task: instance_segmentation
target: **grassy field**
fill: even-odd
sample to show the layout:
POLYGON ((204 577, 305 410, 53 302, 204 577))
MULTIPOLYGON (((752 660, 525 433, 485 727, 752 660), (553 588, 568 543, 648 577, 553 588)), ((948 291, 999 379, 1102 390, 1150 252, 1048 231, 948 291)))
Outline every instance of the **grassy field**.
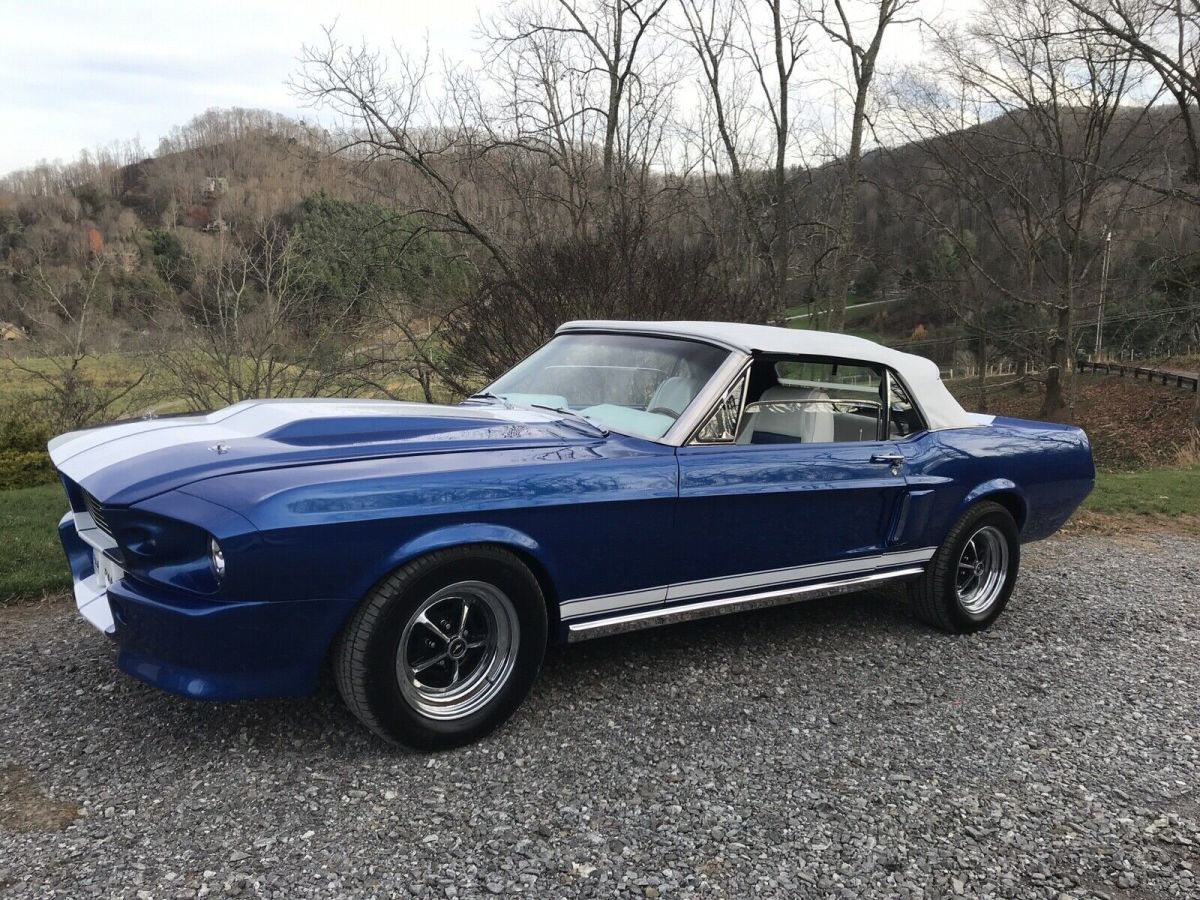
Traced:
MULTIPOLYGON (((173 383, 165 372, 154 369, 152 363, 124 353, 108 353, 85 359, 80 363, 78 371, 81 378, 106 386, 123 387, 140 381, 127 399, 130 407, 145 409, 163 407, 162 411, 175 411, 169 407, 182 408, 182 404, 170 402, 177 392, 173 383)), ((0 356, 0 401, 11 399, 23 400, 43 395, 47 390, 47 386, 38 373, 57 381, 61 378, 60 369, 52 360, 44 358, 28 358, 18 361, 0 356)))
MULTIPOLYGON (((188 409, 175 375, 154 358, 139 357, 128 353, 107 353, 84 359, 77 368, 80 377, 106 387, 120 388, 136 384, 127 397, 123 398, 116 413, 125 414, 152 411, 159 413, 182 412, 188 409)), ((50 358, 29 358, 18 361, 0 356, 0 405, 7 401, 24 402, 47 394, 47 384, 38 374, 45 375, 57 382, 61 380, 61 371, 50 358)), ((407 374, 397 373, 390 377, 379 377, 375 382, 400 399, 419 400, 423 397, 418 383, 407 374)), ((369 396, 383 396, 382 391, 366 391, 369 396)))
MULTIPOLYGON (((66 590, 70 585, 66 563, 57 537, 56 524, 67 506, 60 487, 55 484, 10 491, 0 491, 0 540, 5 550, 0 557, 0 605, 18 600, 35 599, 49 593, 66 590)), ((1093 521, 1098 517, 1134 527, 1159 527, 1176 525, 1192 532, 1200 516, 1200 466, 1180 468, 1161 468, 1125 473, 1099 473, 1095 490, 1084 504, 1085 514, 1093 521)))
POLYGON ((13 600, 37 598, 49 593, 69 589, 70 581, 66 561, 57 534, 57 522, 68 507, 60 484, 50 484, 37 487, 0 492, 0 574, 0 605, 13 600))
POLYGON ((1131 472, 1099 473, 1095 490, 1084 503, 1084 508, 1100 514, 1174 517, 1183 516, 1200 516, 1200 466, 1179 468, 1160 468, 1131 472))

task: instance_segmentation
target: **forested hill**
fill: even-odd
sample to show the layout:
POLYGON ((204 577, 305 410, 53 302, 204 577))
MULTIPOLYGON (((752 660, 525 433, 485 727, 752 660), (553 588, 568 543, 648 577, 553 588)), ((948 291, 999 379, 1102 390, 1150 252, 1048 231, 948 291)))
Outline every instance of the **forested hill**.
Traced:
POLYGON ((429 234, 413 241, 414 221, 396 202, 379 203, 379 188, 364 186, 358 173, 301 123, 260 110, 211 111, 174 131, 152 155, 142 156, 137 146, 108 148, 66 165, 44 165, 0 179, 0 318, 34 338, 49 325, 44 314, 60 292, 69 305, 87 290, 101 298, 92 304, 88 327, 102 350, 144 345, 145 336, 184 329, 231 273, 230 262, 240 257, 257 292, 265 287, 263 247, 287 241, 288 278, 297 279, 302 258, 306 315, 344 318, 345 307, 355 305, 370 289, 403 291, 416 296, 435 288, 461 292, 462 285, 438 281, 460 267, 453 250, 429 234))
MULTIPOLYGON (((422 205, 420 185, 400 167, 363 167, 335 154, 327 136, 293 120, 258 110, 211 111, 176 129, 152 155, 135 159, 137 146, 109 148, 65 165, 44 165, 0 179, 0 302, 0 319, 27 327, 19 301, 21 277, 33 265, 82 271, 101 260, 111 283, 113 321, 106 324, 115 340, 125 328, 145 328, 137 313, 147 305, 178 300, 183 270, 200 268, 226 234, 247 239, 273 221, 294 227, 317 214, 330 220, 312 226, 343 256, 366 244, 378 256, 378 231, 396 232, 395 220, 422 205)), ((855 327, 896 341, 926 334, 955 320, 957 310, 944 302, 945 281, 955 275, 962 248, 939 226, 952 217, 962 240, 976 246, 994 224, 979 207, 1004 197, 970 196, 988 186, 956 177, 955 166, 964 160, 993 159, 992 166, 1002 170, 1020 126, 1002 120, 866 155, 863 162, 856 228, 861 246, 852 291, 852 304, 887 301, 855 317, 855 327)), ((1181 235, 1164 209, 1125 200, 1128 210, 1115 222, 1120 238, 1112 261, 1111 282, 1118 297, 1155 291, 1170 293, 1190 287, 1197 265, 1184 253, 1177 268, 1148 277, 1151 262, 1179 256, 1181 235)), ((810 171, 797 199, 798 217, 820 216, 836 186, 831 166, 810 171)), ((801 270, 795 279, 790 312, 805 313, 820 287, 801 270)), ((1151 177, 1163 183, 1169 178, 1170 153, 1166 147, 1151 177)), ((489 184, 476 180, 471 203, 488 205, 489 184)), ((697 204, 703 201, 703 184, 687 185, 697 204)), ((995 255, 1004 256, 1012 250, 996 240, 995 255)), ((498 185, 495 202, 505 201, 504 187, 498 185)), ((1090 235, 1093 252, 1103 237, 1090 235)), ((375 268, 394 261, 376 258, 375 268)), ((769 317, 787 310, 763 310, 769 317)))
MULTIPOLYGON (((830 236, 817 223, 828 218, 837 184, 837 163, 791 173, 797 184, 790 201, 792 263, 783 304, 772 303, 760 283, 749 277, 756 252, 722 182, 650 172, 619 240, 603 222, 575 222, 562 210, 563 176, 537 154, 506 147, 502 157, 443 156, 439 164, 454 177, 455 199, 503 250, 488 254, 431 199, 427 183, 407 165, 339 153, 329 135, 270 112, 236 109, 211 111, 178 128, 149 156, 134 146, 110 148, 65 165, 44 165, 0 179, 0 318, 10 333, 42 338, 62 324, 57 303, 78 307, 87 295, 89 350, 115 350, 165 341, 221 314, 240 277, 247 308, 258 309, 263 294, 288 292, 286 313, 300 328, 285 341, 358 342, 366 310, 387 294, 400 299, 366 327, 371 333, 426 334, 445 321, 458 323, 446 347, 471 354, 484 373, 502 367, 564 317, 597 315, 783 320, 797 326, 822 326, 823 272, 830 236)), ((863 158, 854 224, 856 254, 847 327, 860 333, 918 349, 951 366, 982 327, 994 331, 996 354, 1033 356, 1029 309, 1014 300, 1003 282, 1018 277, 1021 254, 1054 255, 1055 217, 1072 214, 1070 196, 1051 209, 1052 175, 1020 142, 1032 124, 1012 117, 869 153, 863 158), (1012 198, 1038 198, 1029 209, 1012 198)), ((1179 331, 1178 317, 1155 312, 1194 305, 1199 271, 1194 234, 1179 206, 1163 205, 1149 188, 1114 180, 1100 186, 1090 208, 1120 207, 1106 219, 1114 233, 1109 275, 1110 317, 1129 316, 1133 345, 1146 350, 1179 331)), ((1157 142, 1159 157, 1139 171, 1142 182, 1167 185, 1172 175, 1172 131, 1147 119, 1137 126, 1157 142)), ((1100 219, 1093 212, 1074 224, 1083 234, 1073 252, 1098 258, 1104 242, 1100 219)), ((766 210, 772 201, 767 173, 745 173, 748 194, 766 210)), ((427 378, 431 369, 455 382, 454 366, 440 367, 417 350, 408 362, 427 378)), ((1081 270, 1076 260, 1069 271, 1085 271, 1077 306, 1085 312, 1101 266, 1081 270)), ((1135 139, 1104 149, 1098 166, 1117 166, 1135 139)), ((1051 279, 1037 288, 1050 298, 1061 287, 1051 279)))

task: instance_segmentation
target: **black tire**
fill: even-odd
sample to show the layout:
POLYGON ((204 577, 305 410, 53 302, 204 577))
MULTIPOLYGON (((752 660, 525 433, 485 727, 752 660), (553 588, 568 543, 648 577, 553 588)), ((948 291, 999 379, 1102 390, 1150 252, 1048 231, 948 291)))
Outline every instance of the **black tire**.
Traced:
POLYGON ((907 594, 914 613, 919 620, 949 633, 973 633, 988 627, 1001 613, 1009 601, 1019 571, 1020 551, 1019 531, 1009 511, 995 502, 983 501, 968 508, 950 530, 921 577, 908 585, 907 594), (965 605, 959 593, 958 575, 960 562, 965 566, 964 553, 972 539, 982 535, 990 542, 1003 540, 1003 551, 996 545, 997 554, 1004 556, 1004 564, 996 563, 997 579, 989 602, 974 611, 965 605))
MULTIPOLYGON (((485 736, 509 718, 525 698, 541 667, 547 643, 547 610, 538 581, 514 554, 494 546, 474 546, 437 551, 403 566, 378 584, 357 608, 343 628, 333 647, 333 669, 338 690, 351 712, 370 729, 387 741, 422 751, 449 749, 485 736), (438 607, 429 607, 423 620, 420 616, 425 606, 444 593, 439 603, 450 604, 456 596, 455 588, 469 584, 484 592, 485 599, 502 598, 509 603, 498 606, 511 651, 504 665, 478 672, 478 708, 464 708, 462 715, 449 715, 454 709, 425 709, 417 682, 401 683, 401 672, 417 674, 408 664, 411 646, 447 640, 444 616, 436 631, 426 624, 438 616, 438 607)), ((449 640, 443 661, 429 665, 440 671, 453 665, 453 679, 459 678, 459 661, 470 662, 470 655, 451 659, 449 640)), ((464 601, 459 636, 468 634, 468 601, 464 601)), ((487 608, 469 615, 491 615, 493 628, 498 618, 487 608)))

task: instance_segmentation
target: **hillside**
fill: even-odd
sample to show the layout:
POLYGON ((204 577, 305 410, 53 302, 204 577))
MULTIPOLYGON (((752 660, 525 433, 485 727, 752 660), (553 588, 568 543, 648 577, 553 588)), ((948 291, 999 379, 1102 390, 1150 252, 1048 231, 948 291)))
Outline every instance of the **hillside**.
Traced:
MULTIPOLYGON (((244 235, 287 216, 307 198, 317 194, 403 212, 422 203, 420 183, 401 167, 365 167, 333 154, 329 136, 288 118, 252 110, 211 111, 172 132, 151 156, 134 161, 96 157, 66 167, 42 167, 0 179, 0 271, 10 276, 0 287, 0 320, 30 327, 15 303, 11 278, 36 260, 79 270, 98 258, 134 283, 121 293, 144 293, 156 272, 154 234, 173 233, 185 253, 203 258, 224 233, 244 235)), ((961 251, 939 234, 930 216, 947 217, 969 199, 956 195, 950 169, 966 158, 984 158, 1011 144, 1023 127, 1008 116, 982 125, 869 153, 864 159, 856 225, 860 247, 851 304, 890 301, 855 319, 857 331, 892 342, 952 335, 957 312, 944 298, 946 284, 962 277, 961 251)), ((1173 213, 1185 218, 1185 209, 1167 210, 1127 196, 1111 227, 1116 237, 1110 274, 1111 315, 1143 310, 1150 292, 1168 307, 1193 296, 1197 267, 1196 234, 1172 227, 1173 213), (1166 249, 1177 263, 1173 268, 1161 265, 1166 249)), ((835 165, 813 169, 798 202, 797 217, 818 217, 835 188, 835 165)), ((1170 127, 1148 115, 1136 125, 1133 141, 1153 138, 1165 144, 1160 163, 1143 173, 1148 180, 1164 180, 1174 141, 1170 127)), ((987 223, 969 210, 957 212, 966 240, 978 244, 981 260, 1003 264, 1004 246, 988 247, 987 223)), ((820 280, 800 270, 793 282, 795 315, 819 298, 820 280)), ((472 191, 486 207, 493 169, 473 173, 472 191)), ((113 303, 116 326, 145 324, 127 319, 134 298, 116 296, 113 303)), ((1138 350, 1153 353, 1160 331, 1137 335, 1138 350)), ((503 185, 495 184, 496 203, 503 198, 503 185)), ((1093 236, 1091 252, 1100 252, 1100 238, 1093 236)), ((1000 308, 1004 297, 983 300, 1000 308)), ((810 249, 820 253, 821 238, 810 249)))
MULTIPOLYGON (((539 153, 510 145, 436 152, 433 177, 409 164, 338 153, 330 135, 270 112, 213 110, 176 129, 148 156, 133 146, 0 178, 0 320, 9 357, 66 359, 44 383, 59 396, 57 417, 82 423, 114 411, 123 388, 73 380, 79 361, 103 353, 154 350, 156 371, 147 383, 176 383, 173 401, 196 407, 299 390, 455 392, 497 373, 541 341, 566 317, 782 319, 797 327, 821 327, 830 237, 820 228, 837 188, 837 162, 808 171, 794 195, 789 308, 770 307, 760 263, 723 183, 647 172, 644 182, 622 188, 626 212, 606 222, 594 197, 569 204, 572 193, 603 195, 592 148, 584 148, 580 180, 569 180, 539 153)), ((1033 125, 1013 115, 866 154, 857 195, 850 331, 929 356, 949 370, 986 365, 1041 372, 1058 296, 1068 283, 1073 293, 1072 345, 1081 353, 1092 347, 1105 229, 1112 229, 1105 293, 1105 345, 1113 355, 1159 357, 1200 348, 1200 239, 1186 203, 1154 201, 1152 185, 1169 181, 1177 141, 1164 113, 1129 109, 1121 146, 1101 148, 1107 166, 1127 163, 1133 145, 1154 139, 1160 151, 1137 170, 1144 187, 1109 178, 1078 214, 1076 243, 1060 277, 1061 242, 1048 228, 1076 214, 1069 198, 1052 213, 1022 203, 1052 191, 1035 152, 1019 142, 1033 125)), ((771 203, 765 173, 745 173, 752 198, 771 203)))

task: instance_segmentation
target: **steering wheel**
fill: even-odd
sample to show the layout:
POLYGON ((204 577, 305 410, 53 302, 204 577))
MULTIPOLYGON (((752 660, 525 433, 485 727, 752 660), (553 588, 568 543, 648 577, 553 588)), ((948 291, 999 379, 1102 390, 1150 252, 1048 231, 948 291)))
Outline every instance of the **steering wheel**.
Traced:
POLYGON ((659 406, 661 407, 656 407, 646 410, 649 414, 657 414, 669 416, 673 420, 678 420, 680 413, 668 408, 659 406))

